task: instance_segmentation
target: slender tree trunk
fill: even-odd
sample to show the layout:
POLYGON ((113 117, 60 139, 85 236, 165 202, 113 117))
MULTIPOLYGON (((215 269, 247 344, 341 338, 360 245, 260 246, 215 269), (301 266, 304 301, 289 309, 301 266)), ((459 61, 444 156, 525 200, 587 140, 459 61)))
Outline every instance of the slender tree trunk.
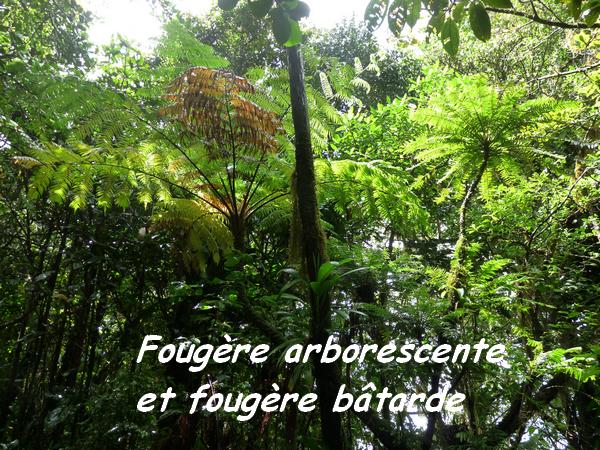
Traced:
MULTIPOLYGON (((433 439, 435 431, 435 424, 437 420, 438 413, 434 412, 429 412, 427 416, 427 426, 423 436, 422 443, 422 450, 430 450, 432 447, 433 439)), ((440 381, 442 370, 441 366, 440 368, 435 367, 431 380, 431 387, 428 393, 428 396, 434 395, 439 391, 440 381)))
POLYGON ((82 357, 84 353, 84 346, 88 338, 87 334, 89 317, 91 309, 92 296, 95 289, 95 283, 96 267, 87 267, 84 273, 84 284, 81 298, 78 305, 76 305, 74 312, 73 322, 65 349, 61 369, 63 376, 63 383, 66 388, 73 388, 76 386, 77 378, 82 362, 82 357))
POLYGON ((298 422, 298 410, 296 405, 292 405, 289 409, 286 414, 285 429, 285 437, 286 445, 290 448, 297 448, 298 422))
MULTIPOLYGON (((40 275, 45 272, 50 274, 45 281, 34 285, 23 314, 21 325, 12 358, 9 380, 1 398, 0 415, 0 427, 5 426, 8 420, 10 407, 17 396, 21 396, 19 417, 26 415, 31 399, 29 389, 32 385, 36 385, 37 368, 45 341, 45 329, 44 311, 40 311, 39 314, 36 332, 39 336, 34 342, 30 342, 25 346, 27 331, 36 309, 41 309, 40 304, 44 305, 44 300, 49 304, 52 300, 52 295, 57 281, 63 258, 63 253, 66 245, 67 237, 66 226, 69 220, 66 219, 55 256, 51 264, 44 270, 45 255, 47 251, 48 240, 42 251, 44 258, 40 257, 38 271, 40 275), (29 380, 29 384, 23 382, 17 383, 18 378, 29 380), (23 376, 22 371, 27 371, 23 376)), ((12 433, 16 436, 22 429, 22 421, 18 420, 17 425, 12 433)), ((28 238, 27 248, 31 249, 31 243, 28 238)))
POLYGON ((447 285, 448 297, 450 301, 450 306, 452 310, 458 309, 461 305, 462 297, 457 290, 462 287, 463 282, 466 256, 466 238, 467 214, 470 203, 477 193, 484 174, 488 166, 490 155, 490 150, 489 145, 485 145, 483 149, 483 158, 475 177, 468 187, 463 198, 459 211, 459 218, 458 222, 459 228, 458 238, 455 247, 455 252, 447 285))
MULTIPOLYGON (((454 258, 452 262, 446 288, 449 300, 449 314, 462 306, 462 296, 459 291, 463 286, 465 274, 467 213, 470 204, 478 191, 483 176, 488 166, 490 155, 490 149, 488 144, 483 147, 483 158, 481 163, 473 180, 468 186, 460 206, 458 222, 459 228, 458 237, 455 246, 454 258)), ((429 450, 432 448, 436 425, 440 413, 428 413, 427 426, 424 433, 421 444, 422 450, 429 450)), ((429 395, 437 393, 440 385, 440 380, 443 370, 443 365, 437 365, 433 367, 433 372, 431 378, 431 387, 429 391, 429 395)), ((440 334, 438 336, 438 345, 448 344, 449 340, 447 336, 440 334)), ((453 317, 450 321, 452 326, 456 325, 456 321, 453 317)), ((471 408, 467 409, 472 412, 471 408)))

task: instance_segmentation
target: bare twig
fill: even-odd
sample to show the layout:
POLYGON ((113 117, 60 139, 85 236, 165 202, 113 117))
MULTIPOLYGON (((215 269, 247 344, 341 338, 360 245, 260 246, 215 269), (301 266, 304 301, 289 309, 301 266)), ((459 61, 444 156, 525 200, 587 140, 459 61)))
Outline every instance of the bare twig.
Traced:
POLYGON ((599 61, 589 66, 582 67, 575 69, 571 70, 562 72, 558 72, 554 74, 551 74, 529 80, 526 82, 534 82, 539 81, 566 76, 579 73, 584 73, 600 68, 600 61, 599 61))

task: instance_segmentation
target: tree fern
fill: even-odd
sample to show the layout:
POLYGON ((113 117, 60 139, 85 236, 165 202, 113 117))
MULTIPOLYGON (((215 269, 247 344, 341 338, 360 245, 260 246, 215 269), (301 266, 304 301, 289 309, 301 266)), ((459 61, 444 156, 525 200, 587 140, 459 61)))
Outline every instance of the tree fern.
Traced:
POLYGON ((488 85, 486 78, 477 76, 456 78, 446 82, 432 93, 426 104, 416 110, 412 119, 428 127, 426 132, 405 149, 410 153, 414 153, 417 159, 425 163, 443 160, 447 168, 443 180, 451 177, 457 187, 474 176, 483 160, 487 149, 489 156, 486 162, 486 171, 491 171, 501 178, 505 175, 510 177, 530 163, 536 149, 548 136, 535 136, 535 129, 545 123, 561 124, 551 117, 558 111, 565 111, 573 105, 546 98, 528 100, 525 91, 519 87, 509 87, 504 90, 488 85))
POLYGON ((441 162, 442 170, 438 182, 446 183, 462 196, 458 220, 459 230, 451 272, 448 279, 447 292, 452 308, 458 308, 461 301, 461 285, 465 275, 467 211, 472 200, 478 193, 481 185, 490 184, 492 176, 506 181, 515 180, 534 159, 535 150, 548 136, 536 135, 535 130, 544 124, 552 128, 566 125, 555 119, 558 111, 566 111, 574 105, 559 102, 548 98, 528 100, 524 89, 517 87, 509 87, 503 90, 489 85, 486 79, 480 76, 460 77, 445 81, 434 75, 434 91, 423 105, 413 113, 413 120, 428 127, 424 134, 406 147, 406 152, 414 155, 419 162, 428 164, 441 162))
MULTIPOLYGON (((52 201, 67 202, 75 209, 81 209, 91 201, 104 209, 114 204, 126 208, 132 200, 144 204, 157 203, 162 224, 181 225, 185 232, 186 240, 194 249, 192 253, 199 253, 198 246, 202 245, 215 262, 218 249, 226 250, 224 232, 216 230, 215 213, 229 228, 229 239, 233 234, 236 247, 243 249, 248 219, 259 210, 277 202, 288 194, 291 167, 278 157, 284 142, 279 117, 246 98, 242 94, 256 94, 255 88, 248 81, 227 72, 205 68, 192 68, 176 79, 166 93, 167 106, 162 109, 162 117, 139 106, 134 100, 109 92, 105 94, 87 85, 98 103, 91 119, 79 126, 64 146, 48 144, 39 149, 34 149, 28 158, 17 158, 15 162, 34 171, 31 194, 36 197, 47 191, 52 201), (197 221, 180 213, 187 208, 189 214, 198 214, 197 221), (215 232, 215 241, 201 237, 215 232), (94 145, 81 144, 86 140, 94 145), (204 204, 204 209, 199 208, 198 203, 204 204), (169 208, 175 208, 169 216, 169 208)), ((196 259, 199 265, 204 268, 209 257, 196 259)))

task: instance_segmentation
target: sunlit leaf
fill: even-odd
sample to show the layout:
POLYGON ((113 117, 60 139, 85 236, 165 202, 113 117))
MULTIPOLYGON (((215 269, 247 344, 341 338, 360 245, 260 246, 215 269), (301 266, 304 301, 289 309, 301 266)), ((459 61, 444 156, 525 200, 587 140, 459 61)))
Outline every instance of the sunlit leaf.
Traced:
POLYGON ((474 2, 469 8, 469 23, 474 34, 480 41, 488 41, 491 37, 491 24, 489 16, 483 4, 479 2, 474 2))
POLYGON ((273 5, 273 0, 255 0, 248 3, 249 7, 253 15, 258 18, 262 18, 266 16, 271 9, 273 5))
POLYGON ((442 42, 443 46, 447 53, 454 57, 457 54, 459 46, 459 32, 457 24, 452 19, 448 19, 444 24, 442 28, 441 35, 442 42))
POLYGON ((302 41, 302 33, 299 24, 296 20, 289 19, 291 30, 288 40, 283 44, 287 47, 291 47, 300 44, 302 41))

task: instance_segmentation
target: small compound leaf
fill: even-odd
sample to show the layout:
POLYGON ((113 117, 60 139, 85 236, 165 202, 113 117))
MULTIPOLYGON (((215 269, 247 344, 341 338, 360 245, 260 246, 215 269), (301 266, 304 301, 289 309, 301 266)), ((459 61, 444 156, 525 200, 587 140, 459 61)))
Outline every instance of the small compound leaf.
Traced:
POLYGON ((329 81, 326 74, 325 73, 321 71, 319 74, 320 81, 323 93, 327 99, 331 99, 334 95, 333 90, 329 81))
POLYGON ((271 9, 273 5, 273 0, 255 0, 249 2, 249 7, 253 15, 258 18, 262 18, 266 16, 271 9))
POLYGON ((309 16, 310 14, 310 9, 309 5, 302 1, 300 1, 297 6, 293 9, 289 11, 289 15, 293 20, 298 21, 309 16))
POLYGON ((491 7, 506 9, 510 9, 514 7, 513 6, 511 0, 483 0, 485 4, 491 7))
POLYGON ((359 57, 355 57, 354 60, 354 69, 357 74, 359 74, 363 72, 364 70, 364 68, 361 61, 359 57))
POLYGON ((235 8, 239 0, 218 0, 218 5, 221 9, 226 10, 231 10, 235 8))
POLYGON ((271 10, 272 22, 272 27, 273 33, 277 42, 281 45, 285 45, 291 37, 292 31, 292 26, 291 21, 288 16, 283 9, 279 8, 275 8, 271 10))
POLYGON ((469 23, 474 34, 480 41, 488 41, 491 37, 491 24, 489 16, 483 4, 478 2, 472 3, 469 9, 469 23))
POLYGON ((444 48, 449 55, 454 56, 457 54, 459 46, 459 30, 457 24, 452 19, 448 19, 442 27, 441 34, 442 43, 444 48))
POLYGON ((369 30, 372 31, 376 29, 380 26, 383 21, 387 11, 387 0, 371 0, 368 5, 365 11, 364 19, 366 23, 369 30))

